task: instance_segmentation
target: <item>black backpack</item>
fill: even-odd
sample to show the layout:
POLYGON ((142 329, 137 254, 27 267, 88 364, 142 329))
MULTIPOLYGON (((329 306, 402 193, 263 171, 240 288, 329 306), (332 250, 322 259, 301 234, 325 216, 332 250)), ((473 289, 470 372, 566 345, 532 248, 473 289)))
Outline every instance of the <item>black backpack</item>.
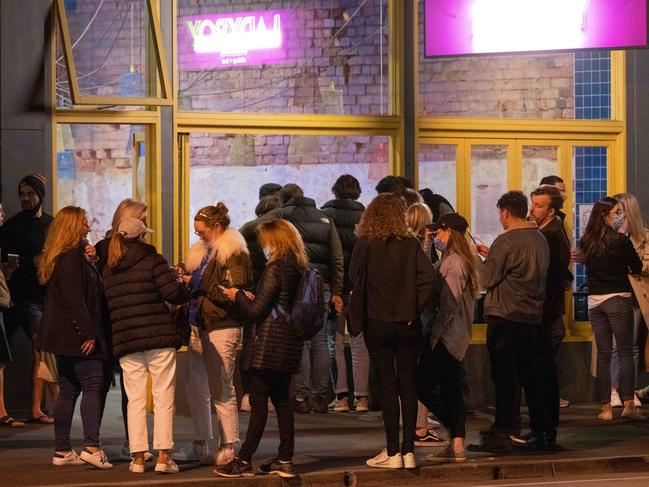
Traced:
POLYGON ((313 269, 309 269, 303 273, 298 286, 292 310, 290 315, 285 311, 281 305, 277 304, 274 309, 284 317, 288 325, 300 340, 306 340, 310 339, 314 336, 323 328, 324 322, 324 312, 325 308, 324 303, 323 280, 319 273, 313 269))

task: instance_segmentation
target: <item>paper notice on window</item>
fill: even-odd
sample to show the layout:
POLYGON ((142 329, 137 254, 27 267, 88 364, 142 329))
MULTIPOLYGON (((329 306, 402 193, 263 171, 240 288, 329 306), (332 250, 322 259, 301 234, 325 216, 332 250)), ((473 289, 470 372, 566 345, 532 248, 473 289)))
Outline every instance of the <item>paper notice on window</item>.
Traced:
POLYGON ((493 241, 503 230, 499 220, 499 212, 496 206, 497 201, 504 192, 501 184, 478 183, 472 188, 473 196, 473 205, 472 232, 487 244, 491 244, 493 241))
POLYGON ((594 206, 593 204, 577 204, 579 217, 578 226, 578 233, 580 240, 583 236, 589 219, 594 206))

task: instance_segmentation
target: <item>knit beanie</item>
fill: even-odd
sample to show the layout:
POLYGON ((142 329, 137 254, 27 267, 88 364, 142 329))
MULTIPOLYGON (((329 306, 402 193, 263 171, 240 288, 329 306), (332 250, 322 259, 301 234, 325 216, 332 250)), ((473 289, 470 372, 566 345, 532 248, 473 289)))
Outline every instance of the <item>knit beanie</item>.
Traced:
POLYGON ((34 173, 27 176, 20 180, 19 185, 19 192, 20 190, 20 186, 24 184, 31 187, 36 193, 39 199, 39 203, 31 210, 28 211, 32 216, 37 214, 40 209, 42 205, 45 194, 45 186, 47 181, 44 175, 38 173, 34 173))

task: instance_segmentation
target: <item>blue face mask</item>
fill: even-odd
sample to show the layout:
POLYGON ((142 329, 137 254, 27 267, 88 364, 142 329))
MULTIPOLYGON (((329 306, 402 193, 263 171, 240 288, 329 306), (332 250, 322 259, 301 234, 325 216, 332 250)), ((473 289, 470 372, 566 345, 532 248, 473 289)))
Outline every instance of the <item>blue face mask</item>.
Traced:
POLYGON ((263 251, 264 256, 266 260, 269 260, 272 254, 272 251, 269 249, 268 248, 264 248, 263 251))
POLYGON ((446 250, 447 246, 447 244, 442 242, 440 239, 436 238, 434 240, 434 244, 435 248, 441 252, 443 252, 446 250))
POLYGON ((612 222, 611 227, 616 231, 617 231, 621 228, 624 223, 625 219, 625 217, 624 213, 619 213, 616 217, 614 221, 612 222))

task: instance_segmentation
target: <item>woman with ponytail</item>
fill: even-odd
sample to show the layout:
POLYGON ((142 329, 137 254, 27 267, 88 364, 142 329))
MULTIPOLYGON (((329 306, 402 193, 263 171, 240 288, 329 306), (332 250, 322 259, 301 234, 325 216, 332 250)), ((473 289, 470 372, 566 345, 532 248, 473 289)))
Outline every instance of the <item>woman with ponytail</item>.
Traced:
POLYGON ((220 202, 215 206, 207 206, 198 211, 194 219, 194 231, 200 240, 191 247, 185 267, 188 274, 184 277, 193 296, 188 309, 188 320, 191 326, 186 384, 186 390, 194 423, 193 456, 197 459, 220 466, 229 463, 235 456, 235 447, 239 442, 238 410, 234 384, 234 376, 236 353, 242 338, 242 322, 231 310, 231 304, 221 292, 226 288, 250 289, 253 281, 252 264, 244 237, 237 231, 229 228, 230 220, 227 206, 220 202), (212 433, 210 397, 213 397, 221 434, 219 447, 211 459, 209 456, 208 443, 213 437, 212 433), (211 391, 208 376, 213 378, 215 390, 211 391))
POLYGON ((106 362, 111 355, 110 344, 110 325, 106 317, 105 301, 99 273, 85 253, 85 239, 89 229, 85 211, 77 207, 69 206, 60 210, 50 226, 38 272, 39 281, 46 287, 46 307, 37 332, 38 349, 55 354, 59 376, 60 392, 55 403, 55 452, 52 462, 56 466, 91 464, 101 469, 112 468, 100 446, 99 433, 106 393, 109 386, 106 373, 106 362), (80 456, 70 447, 70 429, 77 398, 81 392, 82 397, 80 410, 84 428, 84 448, 80 456))
POLYGON ((181 339, 167 304, 182 304, 188 301, 189 293, 176 279, 164 257, 157 253, 156 249, 142 240, 146 233, 151 232, 140 218, 127 217, 119 221, 117 231, 112 234, 108 248, 107 262, 103 270, 104 286, 112 320, 114 353, 122 369, 125 389, 128 396, 128 430, 132 459, 129 469, 133 473, 145 472, 144 460, 149 448, 146 415, 146 379, 151 375, 155 417, 154 424, 153 446, 159 453, 155 468, 156 473, 178 473, 178 468, 169 453, 173 446, 173 422, 176 362, 176 350, 181 344, 181 339))

